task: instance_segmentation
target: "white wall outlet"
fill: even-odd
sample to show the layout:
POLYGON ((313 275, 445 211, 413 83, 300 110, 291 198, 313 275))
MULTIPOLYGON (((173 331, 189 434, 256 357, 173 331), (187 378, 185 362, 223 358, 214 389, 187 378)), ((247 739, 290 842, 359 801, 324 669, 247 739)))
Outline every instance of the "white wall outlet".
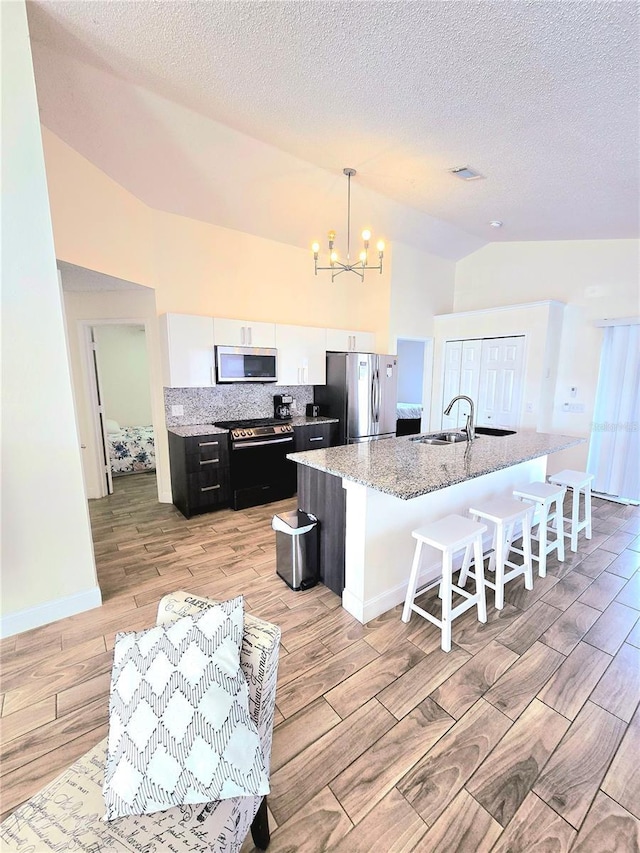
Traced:
POLYGON ((526 405, 526 411, 527 413, 531 413, 534 411, 534 407, 533 402, 529 401, 526 405))
POLYGON ((574 398, 577 396, 577 386, 571 386, 569 390, 570 394, 571 397, 574 398))
POLYGON ((171 408, 171 412, 172 416, 174 416, 179 417, 184 415, 184 409, 183 405, 172 405, 171 408))
POLYGON ((581 404, 565 402, 562 406, 562 411, 569 413, 582 413, 586 410, 584 404, 581 404))

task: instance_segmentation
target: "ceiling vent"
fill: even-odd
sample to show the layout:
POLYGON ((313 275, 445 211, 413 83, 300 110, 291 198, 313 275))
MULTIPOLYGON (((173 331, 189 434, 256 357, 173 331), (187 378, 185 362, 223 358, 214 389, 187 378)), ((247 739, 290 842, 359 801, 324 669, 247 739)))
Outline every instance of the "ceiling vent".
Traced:
POLYGON ((473 169, 469 166, 463 166, 461 167, 455 167, 448 170, 453 175, 465 181, 470 181, 480 179, 484 179, 483 175, 473 169))

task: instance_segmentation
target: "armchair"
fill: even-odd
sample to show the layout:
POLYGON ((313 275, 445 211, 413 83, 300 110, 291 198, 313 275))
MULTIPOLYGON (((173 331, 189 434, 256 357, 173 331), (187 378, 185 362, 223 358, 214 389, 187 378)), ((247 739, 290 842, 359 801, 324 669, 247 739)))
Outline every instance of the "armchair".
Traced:
MULTIPOLYGON (((219 853, 238 853, 250 827, 256 848, 265 849, 270 844, 265 797, 241 797, 204 804, 176 807, 150 815, 125 817, 107 823, 103 821, 104 807, 102 788, 106 743, 104 739, 48 785, 21 806, 0 825, 0 849, 8 851, 51 851, 75 849, 101 853, 162 853, 167 850, 182 853, 203 853, 210 850, 219 853)), ((249 710, 258 730, 267 772, 270 764, 280 632, 277 627, 246 612, 241 653, 241 665, 249 687, 249 710)), ((159 605, 157 624, 167 624, 183 616, 199 612, 214 603, 208 599, 181 591, 164 596, 159 605)))

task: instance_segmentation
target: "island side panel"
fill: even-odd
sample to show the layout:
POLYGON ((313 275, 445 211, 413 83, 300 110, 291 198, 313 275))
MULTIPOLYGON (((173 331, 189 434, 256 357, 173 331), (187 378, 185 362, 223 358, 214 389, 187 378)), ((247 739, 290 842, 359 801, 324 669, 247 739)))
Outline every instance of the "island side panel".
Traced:
POLYGON ((320 573, 323 584, 342 597, 344 585, 345 569, 345 536, 346 498, 342 483, 342 478, 302 465, 298 464, 298 504, 300 509, 317 517, 319 521, 320 573))
MULTIPOLYGON (((445 488, 411 500, 402 500, 344 479, 347 500, 344 607, 363 624, 404 602, 415 544, 411 533, 414 529, 453 513, 467 516, 470 503, 510 494, 515 486, 545 479, 547 458, 545 456, 445 488)), ((437 550, 425 547, 419 583, 423 585, 438 577, 441 569, 441 556, 437 550)), ((487 533, 485 540, 485 549, 491 546, 487 533)), ((461 554, 456 563, 461 564, 461 554)))

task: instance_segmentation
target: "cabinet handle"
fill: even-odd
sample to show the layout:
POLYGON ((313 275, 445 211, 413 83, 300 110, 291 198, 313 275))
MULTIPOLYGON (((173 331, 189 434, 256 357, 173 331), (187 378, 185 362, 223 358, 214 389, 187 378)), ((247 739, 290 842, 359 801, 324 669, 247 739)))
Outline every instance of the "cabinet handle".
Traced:
POLYGON ((309 440, 310 442, 317 441, 322 441, 324 438, 324 436, 320 436, 316 437, 310 437, 309 440))
POLYGON ((247 327, 248 331, 248 344, 251 345, 252 345, 252 327, 247 327))
POLYGON ((219 462, 219 458, 215 458, 217 459, 205 460, 201 460, 199 464, 202 466, 205 465, 214 464, 218 464, 219 462))
POLYGON ((217 446, 220 442, 216 440, 217 441, 201 442, 197 445, 200 447, 217 446))
POLYGON ((246 331, 245 327, 241 327, 241 344, 244 345, 246 344, 246 331))
POLYGON ((204 492, 221 488, 220 484, 210 486, 206 487, 202 487, 200 488, 201 492, 204 492))

